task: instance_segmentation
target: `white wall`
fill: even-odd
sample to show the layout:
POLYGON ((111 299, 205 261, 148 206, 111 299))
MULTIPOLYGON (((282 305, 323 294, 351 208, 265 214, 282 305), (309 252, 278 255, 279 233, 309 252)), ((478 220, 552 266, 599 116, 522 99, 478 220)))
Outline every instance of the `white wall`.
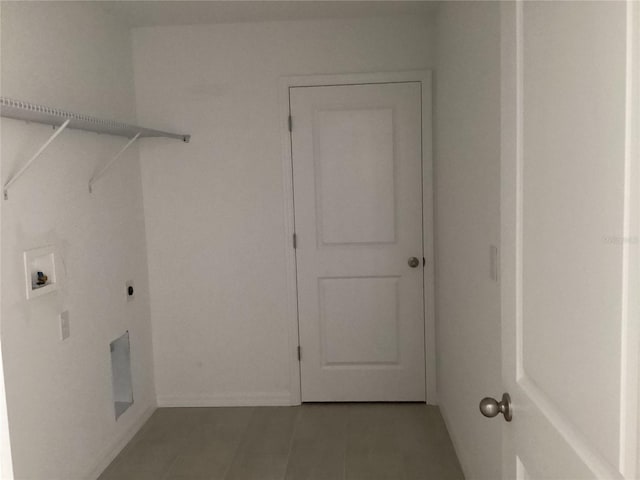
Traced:
POLYGON ((477 407, 482 396, 501 396, 501 338, 499 285, 490 279, 489 245, 498 245, 500 231, 499 214, 500 180, 500 21, 498 2, 442 2, 436 21, 436 132, 436 289, 439 403, 467 478, 497 479, 501 477, 501 421, 482 417, 477 407))
POLYGON ((285 251, 291 239, 285 238, 282 157, 278 111, 278 78, 284 75, 388 71, 418 69, 432 66, 431 28, 424 18, 333 20, 180 27, 149 27, 134 30, 134 66, 139 121, 194 134, 190 144, 148 143, 141 148, 141 156, 150 281, 157 394, 160 405, 196 405, 289 403, 290 393, 285 251))
MULTIPOLYGON (((2 202, 2 349, 15 476, 19 479, 40 480, 94 478, 116 449, 155 408, 144 223, 137 149, 130 150, 89 194, 87 184, 96 167, 116 153, 127 139, 69 130, 64 132, 9 191, 9 200, 2 202), (22 257, 23 251, 45 245, 56 246, 62 265, 61 291, 26 301, 22 257), (115 423, 111 384, 109 342, 128 329, 131 333, 135 405, 115 423), (62 343, 59 338, 58 314, 68 309, 71 321, 71 337, 62 343), (125 280, 136 281, 136 301, 126 303, 125 280)), ((2 95, 123 121, 135 121, 135 104, 129 31, 89 2, 2 2, 2 95)), ((3 182, 52 134, 52 127, 2 119, 2 168, 3 182)))
MULTIPOLYGON (((4 373, 4 367, 2 357, 2 345, 0 341, 0 478, 10 480, 14 478, 13 473, 13 467, 11 457, 11 450, 8 421, 4 373)), ((0 338, 2 333, 2 297, 0 293, 0 338)), ((0 273, 2 270, 2 237, 0 233, 0 273)), ((2 134, 2 129, 0 124, 0 145, 3 145, 2 134)), ((0 160, 0 178, 2 178, 2 163, 0 160)), ((0 223, 2 216, 2 205, 0 201, 0 223)), ((2 21, 2 9, 0 6, 0 26, 2 21)), ((2 77, 0 74, 0 91, 2 91, 2 77)), ((2 44, 2 35, 0 35, 0 53, 2 44)))

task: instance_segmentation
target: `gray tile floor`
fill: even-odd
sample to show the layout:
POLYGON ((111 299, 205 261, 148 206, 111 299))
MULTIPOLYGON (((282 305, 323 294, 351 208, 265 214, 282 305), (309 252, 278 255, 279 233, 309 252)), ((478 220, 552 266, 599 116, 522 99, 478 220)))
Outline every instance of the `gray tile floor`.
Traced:
POLYGON ((140 431, 101 476, 99 480, 334 480, 460 480, 463 476, 438 408, 421 404, 306 404, 299 407, 188 408, 159 408, 140 431))

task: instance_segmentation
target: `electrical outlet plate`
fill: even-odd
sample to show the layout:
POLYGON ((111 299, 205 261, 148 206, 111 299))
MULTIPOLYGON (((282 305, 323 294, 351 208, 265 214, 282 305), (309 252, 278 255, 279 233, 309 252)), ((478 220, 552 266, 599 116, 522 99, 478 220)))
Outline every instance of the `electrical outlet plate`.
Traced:
POLYGON ((135 298, 135 288, 133 280, 128 280, 126 283, 125 288, 125 292, 127 300, 128 301, 133 301, 135 298), (130 295, 129 291, 131 287, 132 292, 130 295))
POLYGON ((60 327, 60 337, 63 341, 70 336, 70 329, 69 312, 65 311, 59 315, 60 327))

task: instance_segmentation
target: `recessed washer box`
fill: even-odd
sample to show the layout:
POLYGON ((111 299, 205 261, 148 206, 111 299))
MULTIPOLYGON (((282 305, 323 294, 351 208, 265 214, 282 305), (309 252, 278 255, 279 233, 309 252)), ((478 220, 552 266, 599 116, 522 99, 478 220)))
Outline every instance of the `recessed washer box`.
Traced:
POLYGON ((27 299, 35 298, 52 292, 58 289, 56 269, 56 254, 54 245, 31 250, 24 252, 24 258, 26 295, 27 299))

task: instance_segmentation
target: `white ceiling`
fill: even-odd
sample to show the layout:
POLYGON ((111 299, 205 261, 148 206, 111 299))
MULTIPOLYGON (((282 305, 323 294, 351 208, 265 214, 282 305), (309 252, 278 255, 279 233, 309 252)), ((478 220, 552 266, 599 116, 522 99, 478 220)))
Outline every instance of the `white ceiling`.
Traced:
POLYGON ((313 0, 279 1, 264 0, 260 1, 241 0, 211 1, 176 0, 170 1, 158 0, 152 1, 122 0, 120 1, 101 1, 97 2, 107 11, 128 23, 131 27, 233 23, 264 21, 372 17, 407 15, 414 16, 431 17, 437 7, 437 1, 404 1, 400 0, 384 1, 319 1, 313 0))

